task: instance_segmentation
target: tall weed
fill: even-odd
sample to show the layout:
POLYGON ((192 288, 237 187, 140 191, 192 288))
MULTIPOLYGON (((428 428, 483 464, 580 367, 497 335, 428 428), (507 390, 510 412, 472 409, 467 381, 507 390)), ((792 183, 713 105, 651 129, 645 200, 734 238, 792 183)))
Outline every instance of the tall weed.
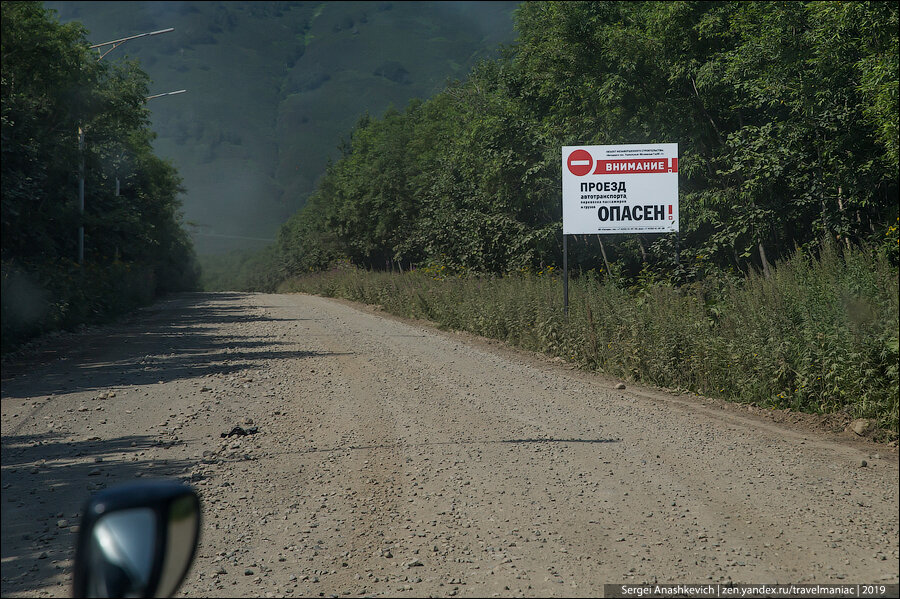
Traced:
POLYGON ((158 291, 158 283, 152 266, 117 262, 105 265, 88 264, 81 268, 73 262, 60 261, 56 263, 24 265, 4 262, 0 271, 2 286, 2 301, 0 307, 2 314, 2 352, 12 351, 36 335, 55 330, 72 328, 80 324, 95 323, 152 302, 158 291))
POLYGON ((742 280, 711 277, 701 282, 679 287, 654 281, 629 288, 615 281, 584 275, 570 282, 570 314, 562 312, 560 277, 554 274, 520 274, 501 277, 444 274, 442 270, 429 269, 400 274, 361 271, 347 266, 286 281, 280 290, 306 292, 380 305, 389 312, 408 317, 428 319, 444 327, 499 339, 514 345, 560 357, 579 366, 627 379, 756 405, 821 413, 843 412, 851 416, 877 419, 881 427, 896 437, 898 430, 898 274, 888 259, 859 250, 841 252, 829 246, 815 259, 799 254, 775 267, 769 278, 754 273, 742 280))

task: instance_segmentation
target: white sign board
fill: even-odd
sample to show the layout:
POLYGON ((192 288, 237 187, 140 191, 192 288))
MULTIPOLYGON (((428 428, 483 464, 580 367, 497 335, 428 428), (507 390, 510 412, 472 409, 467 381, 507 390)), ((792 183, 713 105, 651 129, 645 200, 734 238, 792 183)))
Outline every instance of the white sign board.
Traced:
POLYGON ((643 144, 638 145, 582 146, 567 146, 562 148, 562 178, 563 234, 662 233, 678 232, 679 228, 678 193, 678 144, 643 144))

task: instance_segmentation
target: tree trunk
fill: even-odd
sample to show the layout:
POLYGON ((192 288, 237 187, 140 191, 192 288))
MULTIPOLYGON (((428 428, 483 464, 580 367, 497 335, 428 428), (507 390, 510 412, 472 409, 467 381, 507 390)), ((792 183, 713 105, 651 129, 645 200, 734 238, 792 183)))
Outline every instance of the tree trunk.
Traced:
POLYGON ((607 273, 608 274, 611 272, 604 246, 602 240, 598 240, 600 245, 601 253, 603 258, 607 273))
POLYGON ((760 240, 758 247, 760 257, 763 271, 765 278, 770 278, 770 267, 766 255, 763 243, 760 240))
MULTIPOLYGON (((839 209, 842 215, 845 216, 845 209, 842 200, 842 187, 838 187, 838 193, 837 200, 839 209)), ((844 234, 843 240, 848 250, 850 246, 849 238, 844 234)))

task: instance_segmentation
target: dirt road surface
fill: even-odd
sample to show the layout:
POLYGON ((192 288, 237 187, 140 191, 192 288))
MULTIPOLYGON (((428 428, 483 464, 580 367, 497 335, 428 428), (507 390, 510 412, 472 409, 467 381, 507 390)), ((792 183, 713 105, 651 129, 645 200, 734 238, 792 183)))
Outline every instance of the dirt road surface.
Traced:
POLYGON ((752 413, 721 408, 717 403, 633 386, 618 391, 612 381, 500 345, 380 315, 370 309, 305 295, 191 294, 174 297, 115 324, 45 340, 32 354, 4 362, 2 386, 2 596, 7 597, 68 596, 74 543, 82 503, 94 490, 139 478, 173 478, 190 481, 201 494, 205 516, 198 558, 179 594, 186 596, 599 596, 605 583, 898 583, 898 463, 896 449, 835 434, 785 427, 752 413), (259 428, 255 435, 221 438, 235 426, 259 428))

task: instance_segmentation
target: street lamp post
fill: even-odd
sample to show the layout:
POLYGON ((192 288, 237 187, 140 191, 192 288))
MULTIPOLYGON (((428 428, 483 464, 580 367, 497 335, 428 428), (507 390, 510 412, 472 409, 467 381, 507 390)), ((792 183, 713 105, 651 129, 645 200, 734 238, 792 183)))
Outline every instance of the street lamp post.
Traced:
POLYGON ((84 156, 85 136, 84 129, 79 126, 78 131, 79 156, 80 160, 79 165, 79 183, 78 187, 79 205, 79 215, 80 213, 78 236, 78 259, 79 265, 83 265, 84 251, 84 225, 83 225, 85 201, 85 165, 84 156))
POLYGON ((154 99, 159 97, 175 95, 187 92, 186 88, 181 90, 173 91, 169 92, 152 95, 146 97, 146 100, 154 99))
POLYGON ((174 28, 169 28, 165 29, 144 33, 94 45, 90 46, 90 49, 98 49, 99 56, 98 61, 103 59, 108 54, 119 46, 130 40, 144 37, 157 35, 174 31, 174 28), (104 52, 99 49, 106 46, 112 46, 104 52))
MULTIPOLYGON (((145 97, 146 101, 157 98, 165 96, 177 95, 178 94, 184 93, 188 90, 184 89, 180 90, 157 94, 145 97)), ((118 163, 116 166, 116 180, 115 195, 117 198, 120 194, 120 180, 118 174, 118 163)), ((123 155, 120 151, 119 160, 123 159, 123 155)))
MULTIPOLYGON (((85 162, 84 158, 85 140, 84 128, 79 125, 78 130, 79 160, 79 181, 78 186, 79 208, 78 253, 78 265, 84 265, 84 224, 85 192, 85 162)), ((140 34, 89 46, 89 49, 97 49, 99 54, 98 62, 115 49, 129 40, 171 32, 175 28, 169 28, 140 34), (112 46, 104 51, 100 49, 107 46, 112 46)), ((118 194, 118 180, 117 182, 117 196, 118 194)))

